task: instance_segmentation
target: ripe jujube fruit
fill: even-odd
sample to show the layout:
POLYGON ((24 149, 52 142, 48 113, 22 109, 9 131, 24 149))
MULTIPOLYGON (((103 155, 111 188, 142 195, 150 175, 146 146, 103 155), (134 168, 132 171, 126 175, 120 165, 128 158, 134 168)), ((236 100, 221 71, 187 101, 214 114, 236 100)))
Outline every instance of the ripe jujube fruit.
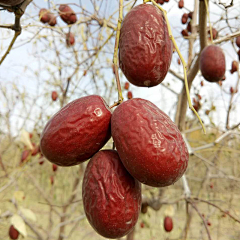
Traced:
POLYGON ((88 164, 84 175, 82 189, 82 194, 83 204, 86 216, 89 222, 96 232, 106 238, 121 238, 130 232, 137 222, 141 207, 141 184, 131 176, 124 167, 118 155, 117 151, 113 150, 103 150, 95 154, 91 159, 88 164))
POLYGON ((48 14, 48 10, 44 8, 43 8, 41 9, 40 9, 39 13, 40 21, 43 23, 48 23, 50 19, 50 15, 48 14))
POLYGON ((183 0, 179 0, 178 5, 178 6, 180 9, 184 7, 184 1, 183 0))
POLYGON ((58 97, 58 93, 56 91, 52 91, 52 92, 51 96, 53 101, 56 101, 58 97))
POLYGON ((16 240, 17 238, 18 240, 19 234, 19 233, 17 229, 16 230, 12 224, 9 229, 9 235, 10 239, 16 240))
POLYGON ((68 104, 55 114, 47 123, 42 133, 40 140, 40 148, 43 155, 51 162, 61 166, 73 166, 85 161, 91 157, 104 146, 111 136, 110 124, 111 116, 111 112, 102 97, 95 95, 91 95, 89 96, 80 98, 68 104))
POLYGON ((189 36, 188 31, 187 29, 183 29, 181 32, 182 36, 185 37, 189 36))
POLYGON ((151 87, 160 84, 164 79, 170 66, 172 55, 172 43, 170 39, 165 19, 161 11, 155 6, 147 4, 141 4, 129 11, 122 23, 119 42, 119 66, 130 83, 140 87, 151 87))
POLYGON ((131 91, 128 91, 127 94, 128 99, 132 99, 133 97, 133 95, 131 91))
POLYGON ((182 20, 181 18, 182 24, 186 24, 188 19, 188 14, 186 13, 185 12, 182 16, 182 20))
POLYGON ((70 32, 66 34, 66 45, 69 47, 74 45, 75 43, 75 37, 73 33, 70 32))
POLYGON ((188 151, 181 134, 177 127, 167 115, 151 102, 140 98, 134 98, 119 105, 113 113, 111 121, 111 129, 113 139, 121 160, 130 174, 139 181, 147 185, 155 187, 161 187, 168 186, 176 182, 184 173, 188 164, 188 151))
POLYGON ((53 172, 56 172, 58 168, 59 167, 55 164, 52 164, 52 168, 53 172))
MULTIPOLYGON (((218 31, 214 28, 212 28, 212 30, 213 40, 217 39, 218 35, 218 31)), ((210 37, 208 38, 211 39, 210 32, 210 30, 208 30, 208 33, 210 37)))
POLYGON ((0 5, 9 6, 15 6, 20 4, 25 0, 0 0, 0 5))
POLYGON ((208 81, 211 82, 217 82, 223 79, 223 78, 225 74, 225 56, 223 52, 220 47, 214 45, 210 45, 206 47, 205 47, 201 53, 200 58, 200 69, 204 78, 208 81))
POLYGON ((235 61, 232 61, 232 67, 230 71, 232 75, 233 73, 238 71, 238 65, 239 65, 237 61, 233 60, 235 61))
POLYGON ((236 39, 236 44, 240 49, 240 37, 239 35, 236 39))
POLYGON ((129 84, 128 82, 125 82, 124 87, 125 90, 128 90, 130 85, 129 84))
POLYGON ((173 228, 173 221, 171 217, 167 216, 164 218, 164 228, 166 232, 171 232, 173 228))
POLYGON ((61 18, 64 22, 68 24, 72 24, 76 23, 77 19, 75 12, 73 11, 71 7, 65 4, 61 4, 59 8, 59 13, 61 18))
POLYGON ((51 26, 55 26, 57 23, 56 18, 53 13, 49 13, 48 16, 49 14, 49 19, 48 24, 51 26))

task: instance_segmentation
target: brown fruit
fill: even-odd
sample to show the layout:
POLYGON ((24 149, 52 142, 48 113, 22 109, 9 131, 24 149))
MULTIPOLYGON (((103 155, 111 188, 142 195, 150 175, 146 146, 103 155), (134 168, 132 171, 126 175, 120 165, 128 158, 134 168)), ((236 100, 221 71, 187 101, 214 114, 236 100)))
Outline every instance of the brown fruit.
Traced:
POLYGON ((223 79, 223 78, 225 74, 225 56, 223 52, 220 47, 214 45, 210 45, 206 47, 205 47, 201 53, 200 58, 200 69, 204 78, 208 81, 211 82, 217 82, 223 79))
POLYGON ((151 87, 160 84, 164 79, 170 66, 172 55, 172 43, 170 39, 165 19, 161 11, 155 6, 147 4, 142 4, 135 7, 127 14, 122 23, 119 44, 119 61, 120 67, 130 83, 140 87, 151 87))
POLYGON ((48 23, 50 19, 50 16, 47 9, 43 8, 41 10, 40 8, 39 15, 40 21, 43 23, 48 23))
POLYGON ((166 216, 164 220, 164 228, 166 232, 171 232, 173 228, 173 221, 171 217, 167 216, 166 216))
POLYGON ((34 136, 33 135, 32 133, 29 133, 29 137, 30 139, 34 136))
POLYGON ((164 4, 164 0, 157 0, 157 3, 163 5, 164 4))
POLYGON ((9 229, 9 235, 10 239, 14 239, 12 240, 18 239, 19 235, 19 234, 18 230, 15 229, 13 225, 11 225, 9 229))
POLYGON ((232 75, 233 73, 238 71, 238 65, 239 65, 237 61, 233 60, 235 61, 232 61, 232 67, 230 71, 232 75))
POLYGON ((176 182, 184 173, 188 164, 188 151, 181 134, 177 127, 166 114, 149 101, 138 98, 134 98, 119 105, 113 113, 111 121, 112 135, 113 139, 121 160, 126 168, 133 177, 144 184, 156 187, 161 187, 168 186, 176 182))
POLYGON ((187 27, 187 31, 190 32, 191 32, 192 28, 191 27, 191 21, 189 21, 187 27))
POLYGON ((133 97, 133 95, 131 91, 128 91, 127 95, 128 99, 132 99, 133 97))
POLYGON ((0 5, 9 6, 15 6, 20 4, 25 0, 0 0, 0 5))
POLYGON ((66 36, 66 45, 69 47, 74 45, 75 43, 75 38, 74 34, 70 32, 71 33, 67 33, 66 36))
POLYGON ((59 13, 61 18, 64 22, 68 24, 72 24, 76 23, 77 19, 75 12, 67 5, 65 4, 61 4, 59 8, 59 13))
MULTIPOLYGON (((214 28, 212 28, 212 30, 213 40, 217 39, 218 35, 218 31, 214 28)), ((210 32, 210 30, 208 30, 208 33, 210 37, 208 38, 211 39, 210 32)))
POLYGON ((53 13, 49 13, 48 16, 49 14, 49 19, 48 24, 51 26, 55 26, 57 23, 56 18, 53 13))
POLYGON ((129 89, 130 84, 127 82, 125 82, 124 89, 127 90, 129 89))
POLYGON ((238 52, 237 52, 239 59, 240 62, 240 48, 238 52))
POLYGON ((88 220, 92 227, 101 235, 106 238, 121 238, 130 232, 137 222, 141 206, 141 184, 131 176, 124 167, 118 155, 117 151, 113 150, 103 150, 95 154, 89 162, 84 175, 82 189, 82 196, 84 209, 88 220))
POLYGON ((235 92, 233 88, 234 87, 230 87, 230 93, 233 94, 235 92))
POLYGON ((189 12, 188 14, 188 18, 192 19, 193 15, 193 12, 189 12))
POLYGON ((178 65, 181 65, 181 61, 179 57, 177 60, 178 65))
POLYGON ((185 12, 182 16, 182 20, 181 18, 182 24, 186 24, 188 19, 188 14, 186 13, 185 12))
POLYGON ((73 166, 85 161, 91 157, 103 147, 109 139, 111 135, 110 128, 111 112, 102 97, 95 95, 91 95, 89 96, 80 98, 68 104, 55 114, 47 123, 42 133, 40 140, 40 148, 43 155, 51 162, 61 166, 73 166))
POLYGON ((184 2, 185 1, 181 0, 178 2, 178 6, 180 9, 184 7, 184 2))
POLYGON ((202 81, 201 80, 200 84, 203 88, 204 85, 204 82, 202 81))
POLYGON ((56 91, 52 91, 52 95, 51 96, 53 101, 56 101, 58 97, 58 93, 56 91))
POLYGON ((39 160, 39 165, 43 165, 44 164, 44 160, 40 161, 39 160))
POLYGON ((30 153, 30 151, 29 150, 25 150, 22 152, 21 159, 21 163, 25 162, 28 157, 30 153))
POLYGON ((52 186, 54 183, 54 177, 52 176, 50 176, 50 182, 52 186))
POLYGON ((236 44, 240 49, 240 37, 239 35, 236 39, 236 44))
POLYGON ((34 143, 32 143, 32 144, 34 148, 32 151, 31 155, 33 156, 37 155, 40 151, 40 150, 39 146, 34 143))
POLYGON ((183 29, 181 33, 183 37, 185 37, 189 36, 188 31, 189 30, 185 29, 184 30, 183 29))
POLYGON ((141 209, 141 213, 146 214, 147 213, 149 204, 146 202, 144 203, 142 203, 141 209))
POLYGON ((57 171, 58 167, 57 165, 53 164, 52 163, 52 168, 53 172, 57 171))
POLYGON ((141 222, 140 225, 141 228, 144 228, 145 226, 144 222, 141 222))

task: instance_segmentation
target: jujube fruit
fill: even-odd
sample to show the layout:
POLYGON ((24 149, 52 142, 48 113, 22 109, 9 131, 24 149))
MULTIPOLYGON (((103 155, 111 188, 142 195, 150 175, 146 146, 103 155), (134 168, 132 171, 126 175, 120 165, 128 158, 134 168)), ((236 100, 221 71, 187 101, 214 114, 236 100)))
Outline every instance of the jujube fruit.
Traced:
POLYGON ((237 61, 233 60, 235 61, 232 61, 231 71, 230 69, 231 74, 233 74, 233 73, 238 71, 238 65, 239 65, 237 61))
POLYGON ((56 91, 52 91, 52 92, 51 96, 53 101, 56 101, 58 97, 58 93, 56 91))
POLYGON ((74 45, 75 43, 75 37, 73 33, 70 32, 66 34, 66 45, 69 47, 74 45))
POLYGON ((171 232, 173 228, 173 221, 171 217, 167 216, 164 218, 164 228, 166 232, 171 232))
POLYGON ((182 20, 181 18, 182 24, 186 24, 188 19, 188 14, 186 13, 185 12, 182 16, 182 20))
POLYGON ((206 47, 205 47, 201 53, 200 58, 200 69, 204 78, 208 81, 211 82, 217 82, 223 79, 223 78, 225 74, 225 56, 223 52, 220 47, 214 45, 210 45, 206 47))
POLYGON ((55 26, 57 23, 56 18, 53 13, 48 13, 49 17, 49 22, 47 23, 51 26, 55 26))
POLYGON ((0 0, 0 4, 2 5, 9 6, 15 6, 20 4, 25 0, 0 0))
POLYGON ((64 22, 68 24, 72 24, 76 23, 77 19, 75 12, 73 11, 71 7, 65 4, 61 4, 59 8, 59 14, 61 18, 64 22))
POLYGON ((40 21, 43 23, 48 23, 50 19, 50 17, 48 13, 48 10, 44 8, 43 8, 41 9, 40 9, 39 13, 40 21))
POLYGON ((129 84, 128 82, 125 82, 124 87, 125 90, 128 90, 130 85, 129 84))
POLYGON ((188 31, 187 29, 183 29, 181 32, 182 36, 185 37, 189 36, 188 31))
POLYGON ((236 44, 240 49, 240 37, 239 35, 236 39, 236 44))
POLYGON ((55 164, 52 164, 52 168, 53 172, 56 172, 58 168, 59 167, 55 164))
POLYGON ((185 1, 181 0, 178 2, 178 6, 180 9, 184 7, 184 2, 185 1))
MULTIPOLYGON (((212 28, 212 30, 213 40, 217 39, 218 35, 218 31, 214 28, 212 28)), ((208 30, 208 34, 210 35, 210 30, 208 30)), ((211 41, 211 36, 209 38, 211 41)))
POLYGON ((104 100, 100 96, 94 95, 80 98, 68 104, 55 114, 47 123, 42 133, 40 140, 40 148, 43 155, 51 162, 61 166, 73 166, 85 161, 91 157, 104 146, 111 136, 110 124, 111 116, 111 112, 104 100))
POLYGON ((128 99, 132 99, 133 97, 133 95, 131 91, 128 91, 127 93, 127 97, 128 99))
POLYGON ((165 19, 161 11, 155 6, 147 4, 141 4, 129 11, 122 23, 119 42, 119 66, 130 83, 140 87, 151 87, 160 84, 164 79, 170 66, 172 55, 172 43, 170 39, 165 19))
POLYGON ((82 188, 83 204, 86 216, 89 222, 96 232, 106 238, 121 238, 130 232, 137 222, 141 206, 141 184, 131 176, 124 167, 118 155, 117 151, 113 150, 103 150, 95 154, 91 159, 88 164, 84 175, 82 188))
POLYGON ((147 185, 155 187, 161 187, 168 186, 176 182, 184 173, 187 167, 189 155, 184 141, 180 132, 177 127, 167 115, 151 102, 140 98, 134 98, 119 105, 112 114, 111 124, 112 136, 121 160, 130 174, 139 181, 147 185))
POLYGON ((12 224, 9 229, 9 235, 10 239, 16 240, 17 238, 18 240, 19 234, 19 233, 17 229, 16 230, 12 224))

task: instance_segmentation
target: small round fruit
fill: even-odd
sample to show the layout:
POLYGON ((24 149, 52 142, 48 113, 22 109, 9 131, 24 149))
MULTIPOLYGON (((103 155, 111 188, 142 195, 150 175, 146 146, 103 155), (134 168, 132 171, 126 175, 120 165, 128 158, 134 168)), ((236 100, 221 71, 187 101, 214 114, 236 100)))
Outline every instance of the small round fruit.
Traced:
POLYGON ((68 104, 55 114, 47 123, 42 133, 40 140, 40 148, 43 155, 52 163, 62 166, 71 166, 79 164, 87 160, 91 157, 103 147, 109 139, 111 135, 110 123, 111 119, 111 112, 102 97, 95 95, 91 95, 89 96, 80 98, 68 104))
POLYGON ((167 216, 166 216, 164 220, 164 228, 166 232, 171 232, 173 228, 173 221, 171 217, 167 216))
POLYGON ((21 159, 21 163, 25 162, 27 159, 30 153, 30 150, 25 150, 22 152, 21 159))
POLYGON ((74 45, 75 43, 75 38, 74 34, 70 32, 71 33, 67 33, 66 36, 66 45, 69 47, 74 45))
POLYGON ((49 19, 48 24, 51 26, 55 26, 57 23, 56 18, 53 13, 49 13, 48 16, 49 14, 49 19))
POLYGON ((51 96, 53 101, 56 101, 58 97, 58 93, 56 91, 52 91, 52 96, 51 96))
POLYGON ((25 0, 0 0, 0 5, 9 6, 15 6, 20 4, 25 0))
POLYGON ((89 162, 84 175, 82 188, 83 204, 86 215, 89 222, 96 232, 106 238, 121 238, 130 232, 137 222, 141 206, 141 184, 131 176, 124 167, 118 155, 117 151, 113 150, 103 150, 95 154, 89 162))
POLYGON ((58 168, 59 167, 55 164, 52 164, 52 168, 53 172, 56 172, 58 168))
POLYGON ((189 30, 185 29, 181 31, 182 36, 185 37, 189 36, 188 31, 189 30))
POLYGON ((174 122, 163 112, 159 108, 149 101, 138 98, 134 98, 124 102, 117 107, 113 113, 111 123, 112 136, 121 160, 130 174, 139 181, 147 185, 155 187, 161 187, 168 186, 176 182, 184 173, 187 167, 189 157, 187 148, 180 132, 174 122))
POLYGON ((235 61, 232 61, 232 67, 230 71, 232 75, 233 73, 238 71, 238 65, 239 65, 237 61, 233 60, 235 61))
POLYGON ((72 24, 76 23, 77 19, 75 12, 73 11, 71 7, 65 4, 61 4, 59 8, 59 13, 61 18, 64 22, 68 24, 72 24))
POLYGON ((43 8, 41 9, 40 9, 39 13, 40 21, 43 23, 48 23, 50 19, 50 15, 48 14, 48 10, 44 8, 43 8))
POLYGON ((225 74, 225 56, 223 52, 220 47, 214 45, 210 45, 206 47, 205 47, 201 53, 200 58, 200 69, 204 78, 208 81, 211 82, 217 82, 223 79, 223 78, 225 74))
POLYGON ((124 87, 125 90, 128 90, 130 85, 129 84, 128 82, 125 82, 124 87))
MULTIPOLYGON (((212 30, 213 40, 217 39, 218 35, 218 31, 214 28, 212 28, 212 30)), ((210 35, 210 30, 208 30, 208 34, 210 35)), ((211 35, 210 38, 211 40, 211 35)))
POLYGON ((9 235, 10 239, 16 240, 17 238, 18 240, 19 234, 18 230, 15 229, 13 225, 11 225, 9 229, 9 235))
POLYGON ((183 0, 179 0, 178 5, 178 6, 180 9, 184 7, 184 1, 183 0))
POLYGON ((182 20, 181 18, 182 24, 186 24, 188 19, 188 14, 186 13, 185 12, 182 16, 182 20))
POLYGON ((152 87, 161 83, 164 79, 170 66, 172 57, 172 43, 170 39, 165 19, 161 11, 155 6, 147 4, 141 4, 129 11, 122 23, 119 42, 119 66, 130 83, 140 87, 152 87))
POLYGON ((236 44, 240 49, 240 37, 239 35, 236 39, 236 44))
POLYGON ((133 95, 131 91, 128 91, 127 95, 128 99, 132 99, 133 97, 133 95))

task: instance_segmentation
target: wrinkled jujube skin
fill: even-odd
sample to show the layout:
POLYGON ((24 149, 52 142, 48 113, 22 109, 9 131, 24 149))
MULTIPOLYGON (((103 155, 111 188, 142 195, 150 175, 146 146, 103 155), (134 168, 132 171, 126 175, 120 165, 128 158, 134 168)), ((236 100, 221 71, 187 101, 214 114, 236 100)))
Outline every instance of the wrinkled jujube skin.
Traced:
POLYGON ((0 0, 0 5, 9 6, 15 6, 20 4, 25 0, 0 0))
POLYGON ((91 157, 104 146, 109 139, 111 135, 110 123, 111 117, 111 112, 105 102, 100 96, 94 95, 80 98, 68 104, 64 107, 51 118, 46 125, 42 133, 40 140, 40 146, 42 154, 51 162, 61 166, 73 166, 85 161, 91 157))
POLYGON ((141 4, 134 8, 127 14, 122 23, 119 42, 119 61, 120 67, 129 82, 140 87, 151 87, 160 84, 164 79, 170 66, 172 55, 172 43, 170 39, 165 19, 161 11, 155 6, 147 4, 141 4))
POLYGON ((220 47, 214 45, 210 45, 206 47, 205 47, 201 53, 200 58, 200 69, 204 78, 208 81, 211 82, 217 82, 223 79, 223 78, 225 74, 225 56, 223 52, 220 47))
POLYGON ((119 105, 112 114, 111 125, 112 136, 121 160, 131 175, 139 181, 147 185, 155 187, 163 187, 168 186, 176 182, 184 173, 187 167, 189 155, 187 148, 180 132, 175 124, 169 117, 150 101, 138 98, 134 98, 119 105))
POLYGON ((88 164, 84 175, 82 188, 83 202, 84 209, 88 220, 92 227, 101 235, 106 238, 121 238, 130 232, 137 222, 141 207, 141 184, 131 176, 124 167, 118 155, 117 151, 113 150, 103 150, 95 154, 88 164))

